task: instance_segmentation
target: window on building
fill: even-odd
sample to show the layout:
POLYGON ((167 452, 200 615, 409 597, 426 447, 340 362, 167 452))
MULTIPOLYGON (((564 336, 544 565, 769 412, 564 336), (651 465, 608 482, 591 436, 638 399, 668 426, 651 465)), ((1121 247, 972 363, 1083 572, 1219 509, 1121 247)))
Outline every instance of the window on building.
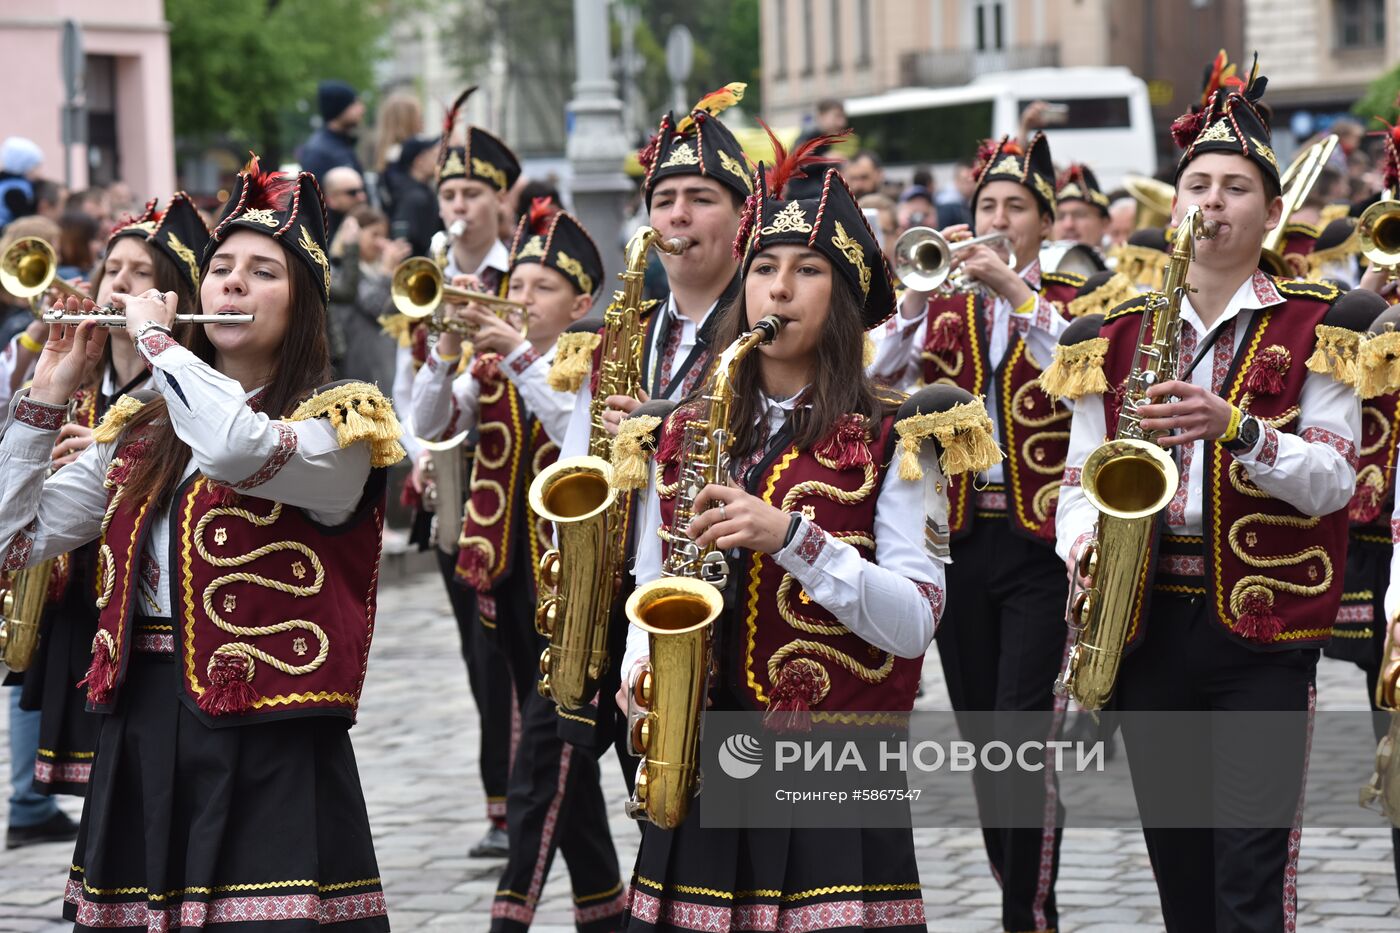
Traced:
POLYGON ((1385 46, 1385 0, 1335 0, 1335 46, 1340 49, 1379 49, 1385 46))
POLYGON ((1005 13, 1003 0, 976 0, 974 7, 975 50, 980 51, 993 51, 1005 49, 1005 13))
POLYGON ((774 32, 776 69, 775 70, 775 78, 785 78, 788 72, 787 49, 787 35, 788 31, 787 16, 787 0, 775 0, 775 27, 774 32))
POLYGON ((89 160, 89 184, 94 185, 108 185, 121 177, 117 133, 117 58, 109 55, 86 55, 87 148, 89 160))
POLYGON ((814 48, 815 42, 814 31, 813 8, 812 0, 802 0, 801 17, 802 21, 803 51, 802 75, 811 75, 814 71, 815 52, 814 48))
POLYGON ((869 0, 859 0, 857 8, 857 19, 856 26, 857 30, 858 52, 857 66, 868 67, 871 63, 871 6, 869 0))
POLYGON ((841 0, 828 0, 829 12, 830 55, 829 62, 829 70, 835 72, 841 70, 842 58, 841 33, 842 29, 841 18, 841 0))

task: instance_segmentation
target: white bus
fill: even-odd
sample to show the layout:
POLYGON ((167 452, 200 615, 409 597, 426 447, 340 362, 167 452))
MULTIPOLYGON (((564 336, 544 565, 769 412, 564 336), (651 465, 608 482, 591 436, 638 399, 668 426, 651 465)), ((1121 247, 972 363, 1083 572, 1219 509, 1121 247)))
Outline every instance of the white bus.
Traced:
POLYGON ((1038 99, 1057 106, 1063 121, 1045 127, 1057 167, 1080 161, 1091 166, 1105 191, 1118 186, 1124 173, 1153 174, 1158 166, 1147 84, 1123 67, 1099 68, 1043 68, 981 75, 965 86, 946 88, 905 88, 870 97, 846 99, 845 109, 861 145, 877 152, 886 165, 897 170, 923 165, 945 167, 974 153, 979 140, 1017 134, 1022 110, 1038 99))

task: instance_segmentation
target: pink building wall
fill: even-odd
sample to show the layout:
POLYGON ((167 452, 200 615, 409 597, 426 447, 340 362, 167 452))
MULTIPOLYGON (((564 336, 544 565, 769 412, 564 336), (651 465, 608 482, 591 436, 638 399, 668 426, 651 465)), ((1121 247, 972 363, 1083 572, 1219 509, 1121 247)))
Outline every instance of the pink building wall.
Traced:
MULTIPOLYGON (((161 0, 47 0, 43 5, 0 0, 0 61, 4 62, 8 91, 0 119, 0 136, 19 135, 33 139, 45 152, 42 175, 62 182, 64 173, 61 119, 64 94, 60 56, 63 20, 76 19, 82 27, 85 54, 116 56, 115 108, 121 173, 139 203, 152 196, 166 197, 175 189, 175 166, 168 33, 161 0)), ((72 160, 72 187, 77 190, 88 185, 87 152, 76 148, 72 160)))

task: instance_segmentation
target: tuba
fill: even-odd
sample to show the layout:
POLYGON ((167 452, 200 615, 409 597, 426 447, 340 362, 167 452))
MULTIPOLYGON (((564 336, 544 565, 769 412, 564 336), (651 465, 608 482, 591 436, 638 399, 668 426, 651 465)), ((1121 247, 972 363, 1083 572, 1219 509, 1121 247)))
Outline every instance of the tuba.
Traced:
POLYGON ((1166 272, 1163 292, 1153 294, 1143 314, 1132 368, 1126 380, 1116 434, 1090 453, 1083 466, 1081 480, 1084 497, 1100 512, 1093 539, 1079 556, 1066 610, 1072 644, 1054 688, 1057 695, 1072 695, 1084 710, 1099 711, 1113 692, 1144 565, 1149 556, 1157 515, 1178 489, 1179 473, 1173 458, 1156 443, 1157 434, 1142 429, 1136 408, 1148 403, 1147 388, 1177 377, 1181 304, 1189 288, 1185 279, 1194 255, 1194 239, 1214 237, 1216 222, 1203 220, 1199 207, 1192 207, 1178 228, 1166 272))
POLYGON ((628 687, 629 740, 633 754, 644 756, 637 770, 634 793, 626 808, 630 817, 647 820, 664 829, 673 829, 683 821, 699 785, 698 741, 713 662, 714 625, 724 607, 722 594, 730 571, 723 552, 702 549, 685 534, 693 517, 694 497, 708 484, 726 482, 731 435, 728 428, 737 371, 744 358, 757 346, 773 341, 783 325, 777 316, 767 316, 725 350, 717 360, 695 416, 684 423, 679 458, 679 483, 671 524, 658 532, 668 548, 662 563, 662 578, 638 587, 625 603, 628 620, 647 633, 650 655, 628 687))
POLYGON ((611 609, 621 582, 631 496, 612 486, 612 468, 608 459, 611 437, 602 422, 606 398, 613 395, 639 396, 641 389, 643 285, 649 251, 653 248, 677 255, 691 243, 687 238, 663 239, 652 227, 641 227, 626 247, 626 268, 619 276, 624 284, 605 311, 598 384, 591 400, 588 455, 559 460, 537 475, 528 492, 529 507, 541 518, 554 524, 559 546, 546 552, 540 563, 542 582, 553 591, 542 596, 536 614, 536 630, 551 642, 541 656, 539 692, 565 709, 578 709, 592 697, 609 666, 607 639, 611 609))

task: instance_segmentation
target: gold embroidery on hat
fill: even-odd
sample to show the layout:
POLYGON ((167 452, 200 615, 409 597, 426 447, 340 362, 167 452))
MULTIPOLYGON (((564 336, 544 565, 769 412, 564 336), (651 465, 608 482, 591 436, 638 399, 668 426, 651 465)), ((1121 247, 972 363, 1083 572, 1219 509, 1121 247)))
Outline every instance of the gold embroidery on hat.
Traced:
POLYGON ((765 235, 794 232, 811 232, 813 228, 807 220, 803 211, 798 202, 794 200, 789 202, 774 218, 771 223, 760 230, 760 234, 765 235))
POLYGON ((700 165, 700 160, 694 149, 687 143, 683 142, 675 145, 667 159, 659 168, 665 168, 677 166, 700 165))
POLYGON ((509 188, 505 172, 498 167, 480 158, 472 157, 471 161, 473 174, 493 182, 502 192, 509 188))
POLYGON ((1021 164, 1014 155, 1006 155, 1003 159, 992 168, 988 174, 1011 174, 1019 177, 1022 173, 1021 164))
POLYGON ((516 256, 516 260, 519 260, 532 257, 545 257, 543 237, 536 235, 529 238, 529 239, 516 256))
POLYGON ((1270 146, 1251 136, 1250 140, 1258 152, 1275 170, 1280 169, 1274 153, 1270 146))
POLYGON ((1053 186, 1042 176, 1031 172, 1031 176, 1037 189, 1042 197, 1049 203, 1053 203, 1055 199, 1053 186))
POLYGON ((325 293, 329 294, 331 282, 331 274, 327 257, 322 249, 311 236, 306 227, 299 227, 300 235, 299 244, 321 268, 323 273, 325 293))
POLYGON ((1063 200, 1070 199, 1084 199, 1085 195, 1077 183, 1072 182, 1067 184, 1060 190, 1059 199, 1063 200))
POLYGON ((716 149, 716 153, 722 167, 742 180, 747 190, 752 190, 752 180, 749 174, 738 161, 722 150, 716 149))
POLYGON ((1193 148, 1207 142, 1238 142, 1232 134, 1227 120, 1221 119, 1212 124, 1197 137, 1193 144, 1193 148))
POLYGON ((456 150, 451 150, 439 171, 439 180, 451 177, 461 176, 466 174, 466 168, 461 156, 456 150))
POLYGON ((580 261, 570 256, 561 250, 557 252, 556 264, 560 269, 573 277, 584 293, 591 294, 593 290, 591 277, 585 272, 580 261))
POLYGON ((851 265, 857 269, 862 295, 868 295, 871 278, 871 271, 864 259, 864 251, 860 243, 848 235, 840 221, 834 223, 836 233, 831 239, 831 244, 841 251, 851 265))
POLYGON ((262 208, 248 210, 236 219, 243 222, 259 224, 273 228, 279 227, 280 223, 273 209, 262 208))
POLYGON ((124 233, 131 231, 141 231, 149 235, 155 232, 155 222, 147 220, 130 224, 122 228, 119 232, 124 233))
POLYGON ((198 283, 199 275, 198 262, 192 250, 181 241, 172 231, 167 236, 167 243, 169 247, 189 268, 192 279, 198 283))

